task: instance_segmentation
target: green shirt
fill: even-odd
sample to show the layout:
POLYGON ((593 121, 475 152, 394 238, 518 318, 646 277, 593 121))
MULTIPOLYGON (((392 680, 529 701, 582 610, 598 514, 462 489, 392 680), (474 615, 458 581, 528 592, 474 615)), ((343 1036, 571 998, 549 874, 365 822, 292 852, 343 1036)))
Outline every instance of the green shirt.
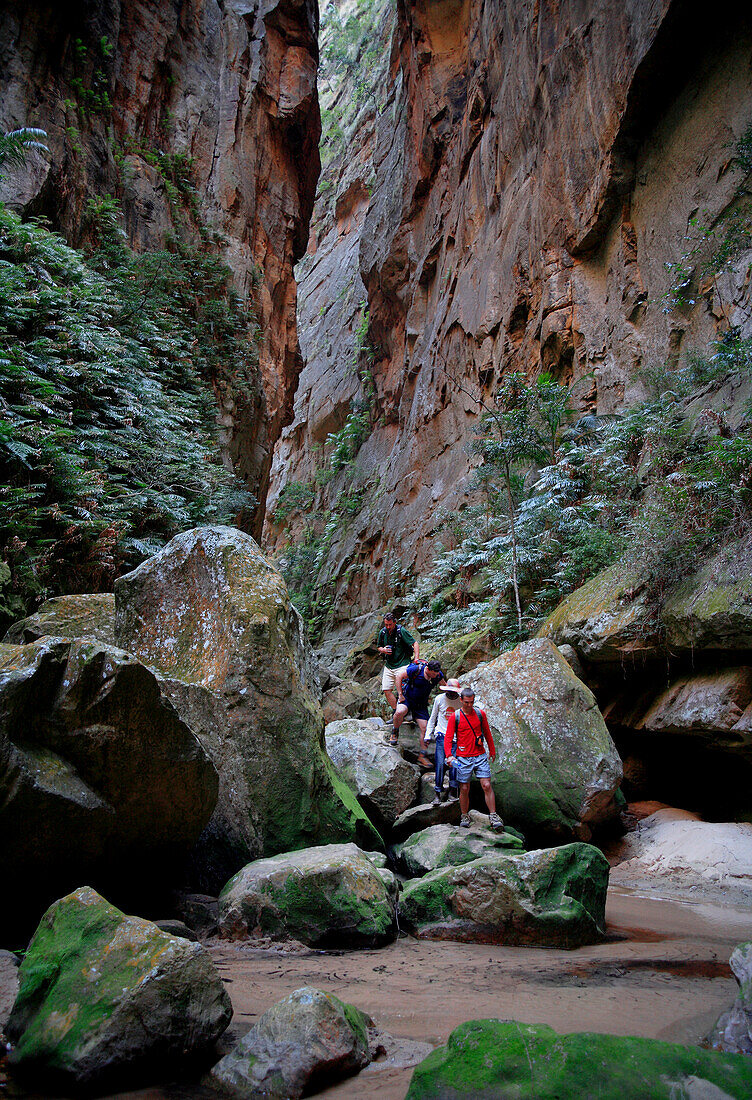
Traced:
POLYGON ((384 626, 378 635, 377 647, 392 646, 392 654, 385 657, 385 666, 392 670, 403 667, 410 663, 413 658, 413 648, 416 640, 404 627, 398 626, 390 636, 384 626))

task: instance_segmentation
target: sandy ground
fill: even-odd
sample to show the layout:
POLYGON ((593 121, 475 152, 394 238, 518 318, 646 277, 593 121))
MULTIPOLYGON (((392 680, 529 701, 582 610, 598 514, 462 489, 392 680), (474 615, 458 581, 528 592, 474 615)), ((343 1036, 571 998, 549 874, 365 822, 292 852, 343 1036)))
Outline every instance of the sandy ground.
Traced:
MULTIPOLYGON (((472 1018, 496 1017, 546 1023, 560 1032, 586 1030, 653 1037, 685 1043, 699 1043, 735 996, 738 989, 727 965, 734 945, 752 936, 752 910, 728 907, 720 891, 712 903, 683 903, 614 888, 610 889, 607 913, 609 938, 605 943, 573 951, 420 941, 407 937, 381 950, 318 953, 254 948, 247 944, 212 943, 209 947, 227 984, 236 1011, 227 1042, 235 1041, 273 1003, 301 985, 311 984, 330 991, 369 1013, 381 1028, 397 1037, 441 1044, 456 1025, 472 1018)), ((403 1100, 413 1069, 393 1066, 389 1059, 372 1064, 364 1073, 318 1095, 339 1100, 403 1100)), ((173 1100, 210 1095, 199 1087, 176 1087, 119 1094, 119 1100, 173 1100)))

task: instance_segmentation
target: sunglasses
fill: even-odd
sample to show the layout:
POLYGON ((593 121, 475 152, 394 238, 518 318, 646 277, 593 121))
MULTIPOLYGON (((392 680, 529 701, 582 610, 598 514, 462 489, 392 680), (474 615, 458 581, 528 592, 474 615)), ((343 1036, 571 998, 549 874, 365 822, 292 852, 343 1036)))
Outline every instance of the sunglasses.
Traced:
POLYGON ((445 692, 446 697, 451 699, 455 699, 459 698, 459 693, 450 691, 446 691, 448 692, 445 692))

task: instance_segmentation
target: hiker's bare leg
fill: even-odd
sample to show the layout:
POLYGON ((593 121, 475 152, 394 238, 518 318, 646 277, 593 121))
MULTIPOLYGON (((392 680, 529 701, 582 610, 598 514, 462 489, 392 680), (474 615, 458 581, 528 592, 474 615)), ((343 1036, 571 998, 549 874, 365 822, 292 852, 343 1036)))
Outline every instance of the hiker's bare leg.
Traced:
POLYGON ((465 815, 469 813, 469 800, 470 782, 460 783, 460 787, 459 798, 461 814, 465 815))
POLYGON ((407 704, 399 703, 396 708, 393 719, 393 726, 395 730, 399 729, 408 712, 407 704))
POLYGON ((416 721, 419 729, 420 741, 420 752, 426 753, 427 749, 425 737, 427 726, 427 719, 418 718, 416 721))
POLYGON ((384 694, 387 702, 393 711, 396 709, 397 704, 397 700, 393 690, 391 689, 385 689, 384 694))
POLYGON ((496 809, 495 794, 490 779, 485 778, 480 780, 489 813, 495 813, 496 809))

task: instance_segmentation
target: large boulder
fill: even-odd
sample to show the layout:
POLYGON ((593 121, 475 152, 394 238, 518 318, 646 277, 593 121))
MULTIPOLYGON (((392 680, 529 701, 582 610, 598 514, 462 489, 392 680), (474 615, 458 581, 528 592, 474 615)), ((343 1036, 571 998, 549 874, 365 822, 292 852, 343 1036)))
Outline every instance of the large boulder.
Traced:
POLYGON ((535 836, 590 839, 592 827, 615 817, 618 812, 617 792, 622 778, 622 763, 593 695, 577 676, 554 644, 545 639, 533 639, 475 669, 461 679, 476 691, 476 704, 486 709, 497 747, 497 758, 492 767, 492 780, 501 817, 535 836))
POLYGON ((13 1045, 8 1062, 18 1070, 61 1081, 65 1087, 118 1086, 142 1080, 149 1074, 164 1075, 167 1068, 210 1046, 226 1028, 233 1014, 229 999, 212 959, 201 945, 163 933, 152 922, 125 915, 86 886, 54 903, 44 915, 21 966, 19 992, 7 1026, 7 1035, 13 1045))
POLYGON ((366 718, 371 712, 371 702, 369 693, 365 687, 355 681, 342 681, 325 690, 322 699, 322 706, 325 723, 329 724, 347 718, 366 718))
POLYGON ((403 843, 395 846, 394 855, 403 870, 411 877, 423 875, 443 867, 459 866, 498 851, 524 851, 524 841, 513 832, 491 830, 487 819, 476 811, 470 811, 472 826, 468 829, 452 825, 434 825, 412 835, 403 843))
POLYGON ((483 1098, 526 1100, 553 1100, 574 1096, 583 1100, 621 1100, 638 1097, 653 1100, 748 1100, 752 1095, 752 1060, 736 1055, 726 1055, 658 1040, 591 1033, 560 1035, 546 1025, 534 1025, 502 1020, 475 1020, 462 1024, 450 1034, 446 1046, 435 1049, 414 1071, 405 1100, 477 1100, 483 1098))
POLYGON ((293 1100, 358 1071, 371 1062, 367 1030, 373 1022, 355 1007, 312 987, 302 987, 271 1007, 229 1053, 212 1070, 212 1078, 220 1084, 222 1091, 243 1098, 253 1095, 293 1100))
POLYGON ((407 926, 423 937, 572 948, 597 941, 604 931, 608 864, 603 854, 589 844, 575 843, 558 848, 511 854, 500 853, 488 854, 464 865, 441 868, 406 884, 399 900, 399 920, 402 927, 407 926))
POLYGON ((6 633, 4 642, 14 644, 22 644, 34 641, 46 636, 54 636, 75 639, 97 640, 107 645, 115 646, 115 604, 114 595, 110 593, 96 594, 79 594, 56 597, 44 602, 35 613, 13 624, 6 633))
POLYGON ((86 879, 123 888, 126 879, 142 885, 153 875, 165 883, 183 860, 208 821, 217 799, 217 772, 196 737, 161 694, 155 674, 127 653, 95 642, 76 642, 49 638, 22 646, 0 645, 0 835, 5 887, 15 902, 0 913, 0 922, 31 914, 35 922, 51 900, 86 879))
POLYGON ((196 732, 220 773, 218 807, 197 852, 198 886, 208 891, 217 891, 230 874, 254 857, 319 843, 357 839, 367 847, 378 847, 381 841, 347 786, 338 779, 324 749, 319 685, 300 617, 291 603, 281 573, 267 561, 251 537, 230 527, 205 527, 176 536, 161 552, 115 583, 117 641, 154 669, 179 713, 196 732))
POLYGON ((708 1040, 713 1049, 748 1055, 752 1055, 752 941, 738 945, 731 955, 729 962, 739 986, 739 994, 731 1008, 722 1014, 718 1020, 708 1040))
POLYGON ((258 933, 275 937, 292 937, 310 945, 341 945, 366 946, 385 943, 395 932, 395 883, 391 872, 375 863, 353 844, 320 846, 255 861, 241 870, 227 884, 219 897, 219 922, 221 933, 226 937, 242 937, 258 933))
POLYGON ((325 736, 327 752, 342 779, 354 793, 370 819, 383 831, 391 827, 399 816, 414 803, 418 795, 420 768, 404 760, 399 750, 385 743, 383 729, 376 729, 372 723, 355 719, 344 719, 326 726, 325 736))
POLYGON ((432 826, 441 824, 450 825, 459 825, 461 813, 458 799, 451 799, 436 805, 433 801, 413 806, 404 811, 395 822, 391 832, 391 841, 396 845, 416 833, 421 832, 432 826))

